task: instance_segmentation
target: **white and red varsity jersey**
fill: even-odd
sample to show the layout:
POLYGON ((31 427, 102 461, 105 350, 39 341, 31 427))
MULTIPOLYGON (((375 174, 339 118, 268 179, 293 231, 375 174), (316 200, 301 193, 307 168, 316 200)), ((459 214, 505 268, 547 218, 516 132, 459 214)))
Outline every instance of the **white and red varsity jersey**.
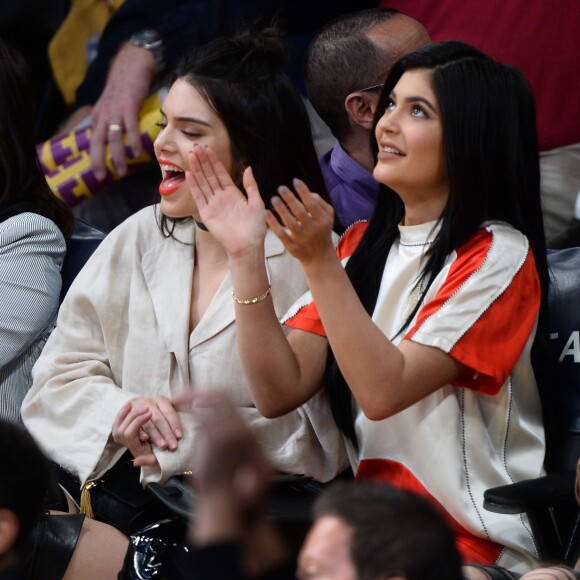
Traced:
MULTIPOLYGON (((396 345, 404 339, 439 348, 464 364, 469 369, 462 377, 388 419, 373 422, 357 409, 355 426, 360 448, 358 452, 349 444, 351 464, 358 478, 375 478, 423 494, 442 507, 456 532, 458 546, 465 561, 500 564, 516 571, 529 569, 537 555, 526 520, 518 515, 496 514, 483 509, 483 494, 486 489, 541 475, 544 456, 544 436, 539 398, 530 359, 540 301, 540 287, 534 261, 527 239, 518 231, 505 223, 489 223, 456 251, 449 255, 413 320, 402 336, 399 332, 421 293, 417 281, 426 259, 426 252, 437 233, 436 221, 416 226, 400 226, 400 237, 393 245, 387 259, 372 319, 396 345)), ((289 326, 323 335, 325 330, 308 293, 296 303, 282 321, 289 326)), ((367 224, 359 223, 350 228, 339 242, 338 253, 345 263, 360 241, 367 224)))

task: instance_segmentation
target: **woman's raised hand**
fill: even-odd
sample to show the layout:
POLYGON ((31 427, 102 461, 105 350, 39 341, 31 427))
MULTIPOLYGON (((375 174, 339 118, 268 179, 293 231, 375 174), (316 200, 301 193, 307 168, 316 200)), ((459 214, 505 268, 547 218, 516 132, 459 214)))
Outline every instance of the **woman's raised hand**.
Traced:
POLYGON ((224 247, 230 257, 236 257, 256 247, 262 248, 267 227, 265 220, 265 208, 250 167, 246 168, 243 175, 243 183, 247 194, 247 198, 236 185, 214 151, 209 147, 203 148, 196 144, 189 154, 189 170, 186 174, 186 179, 203 222, 212 234, 224 247))
POLYGON ((272 212, 266 211, 266 222, 281 241, 289 252, 304 265, 316 260, 331 255, 336 258, 335 250, 332 239, 332 230, 334 222, 334 211, 331 205, 325 202, 318 194, 311 192, 305 184, 299 179, 294 179, 293 183, 297 196, 286 185, 278 188, 279 197, 272 197, 272 204, 283 225, 278 221, 272 212))

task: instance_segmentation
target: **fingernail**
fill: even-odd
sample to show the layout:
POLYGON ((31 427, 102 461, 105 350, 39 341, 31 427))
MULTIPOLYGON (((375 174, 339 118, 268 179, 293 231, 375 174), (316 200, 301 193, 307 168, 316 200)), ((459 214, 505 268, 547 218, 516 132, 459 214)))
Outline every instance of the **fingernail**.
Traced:
POLYGON ((271 201, 274 205, 278 205, 282 203, 281 202, 280 198, 273 196, 271 200, 271 201))
POLYGON ((178 438, 182 438, 183 434, 182 431, 178 430, 176 431, 176 435, 178 438))
POLYGON ((103 181, 106 175, 106 174, 104 171, 100 170, 96 171, 95 172, 95 176, 97 180, 102 181, 103 181))
POLYGON ((301 180, 297 178, 293 178, 293 185, 296 187, 304 186, 304 184, 301 180))

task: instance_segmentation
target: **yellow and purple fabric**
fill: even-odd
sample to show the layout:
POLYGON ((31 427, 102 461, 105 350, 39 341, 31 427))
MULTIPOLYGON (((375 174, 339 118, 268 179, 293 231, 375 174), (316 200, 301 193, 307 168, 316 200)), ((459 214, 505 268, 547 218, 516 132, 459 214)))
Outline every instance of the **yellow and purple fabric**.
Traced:
MULTIPOLYGON (((49 185, 54 193, 72 207, 95 194, 104 186, 114 180, 119 179, 107 148, 106 159, 107 174, 104 180, 98 181, 92 170, 89 149, 92 127, 88 126, 37 145, 37 153, 41 167, 49 185)), ((139 126, 141 135, 142 151, 140 155, 135 157, 125 138, 127 162, 129 166, 149 162, 154 158, 153 143, 159 131, 160 110, 161 100, 157 93, 148 98, 141 109, 139 126)))

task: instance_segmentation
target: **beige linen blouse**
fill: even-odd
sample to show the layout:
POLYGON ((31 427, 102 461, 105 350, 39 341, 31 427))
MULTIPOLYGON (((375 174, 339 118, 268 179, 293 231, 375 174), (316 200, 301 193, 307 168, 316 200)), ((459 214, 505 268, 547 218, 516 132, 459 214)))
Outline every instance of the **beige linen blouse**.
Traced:
MULTIPOLYGON (((33 371, 33 385, 23 404, 22 415, 25 425, 50 457, 85 482, 99 477, 116 462, 125 450, 111 439, 111 429, 116 416, 127 401, 140 396, 174 396, 192 384, 198 389, 225 390, 247 419, 279 471, 309 475, 320 481, 328 481, 347 465, 343 444, 323 395, 319 394, 302 407, 277 419, 264 419, 254 407, 244 378, 235 342, 234 308, 230 274, 225 278, 197 327, 189 334, 189 314, 192 273, 195 266, 193 249, 195 227, 192 220, 176 224, 175 239, 163 237, 158 227, 159 209, 155 206, 141 210, 108 235, 73 283, 61 308, 55 329, 33 371)), ((299 263, 287 253, 279 240, 269 231, 265 241, 267 267, 276 311, 279 318, 307 288, 299 263)), ((155 450, 160 468, 142 468, 142 482, 162 481, 174 474, 195 468, 197 424, 191 415, 181 414, 185 433, 176 451, 155 450)))

